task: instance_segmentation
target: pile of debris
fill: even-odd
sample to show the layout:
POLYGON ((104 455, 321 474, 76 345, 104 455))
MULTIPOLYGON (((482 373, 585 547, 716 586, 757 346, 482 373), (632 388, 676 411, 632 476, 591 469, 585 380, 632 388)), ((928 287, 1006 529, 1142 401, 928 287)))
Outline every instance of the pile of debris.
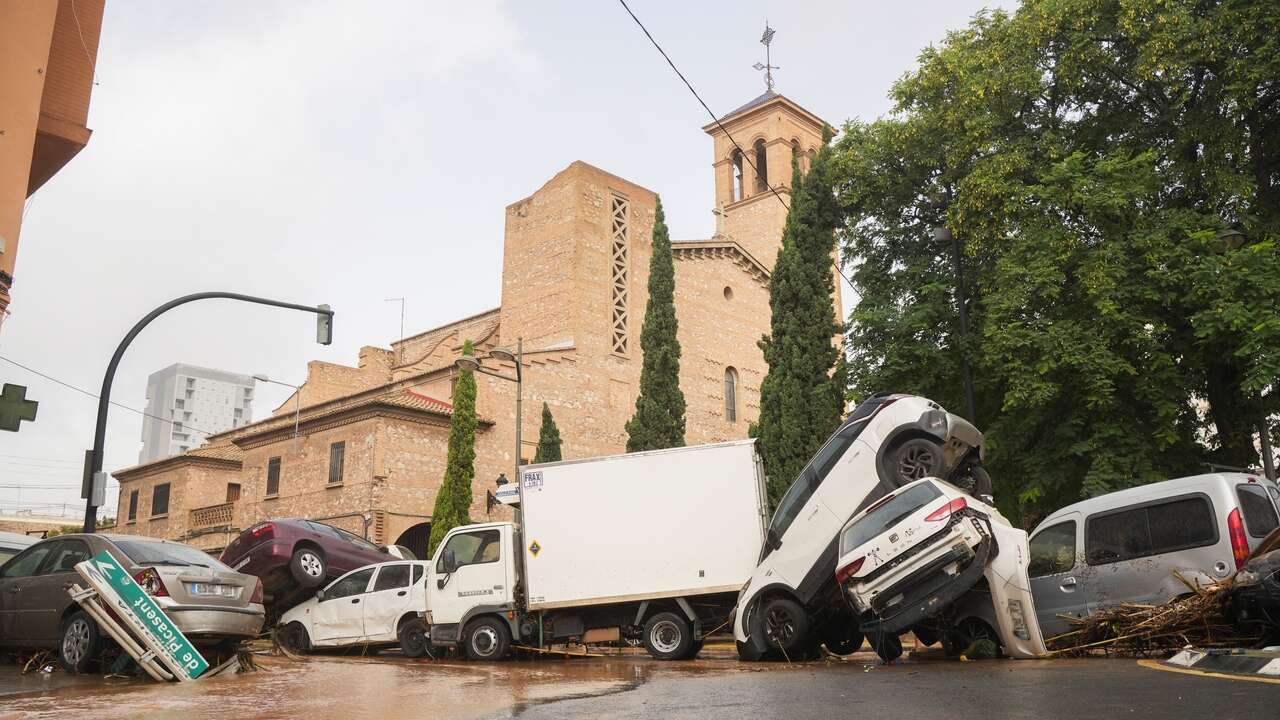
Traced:
POLYGON ((1072 657, 1099 653, 1128 656, 1147 656, 1191 646, 1202 648, 1244 647, 1258 643, 1259 636, 1249 634, 1232 624, 1227 615, 1227 604, 1234 578, 1206 586, 1195 585, 1178 574, 1179 579, 1190 589, 1188 594, 1160 605, 1122 604, 1100 610, 1087 617, 1071 619, 1073 630, 1047 640, 1052 655, 1072 657))

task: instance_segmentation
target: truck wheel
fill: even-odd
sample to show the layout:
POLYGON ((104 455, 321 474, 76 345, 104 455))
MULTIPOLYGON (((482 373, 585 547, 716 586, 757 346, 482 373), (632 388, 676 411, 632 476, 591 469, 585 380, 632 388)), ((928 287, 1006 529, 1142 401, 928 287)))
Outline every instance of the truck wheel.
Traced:
POLYGON ((61 626, 58 645, 60 662, 64 669, 73 673, 85 673, 91 663, 97 659, 101 651, 101 636, 97 625, 84 611, 77 611, 68 617, 61 626))
POLYGON ((418 658, 428 653, 429 645, 429 640, 426 628, 421 619, 415 618, 410 618, 401 623, 398 629, 397 636, 402 654, 411 658, 418 658))
POLYGON ((505 658, 509 651, 511 638, 509 629, 504 621, 491 617, 485 617, 474 621, 466 627, 463 640, 467 657, 471 660, 496 660, 505 658))
POLYGON ((309 637, 305 627, 299 622, 295 621, 276 629, 275 638, 278 644, 288 651, 300 654, 307 653, 310 649, 309 637))
POLYGON ((901 638, 894 634, 878 632, 866 634, 866 639, 883 662, 888 663, 895 661, 903 654, 903 649, 901 638))
POLYGON ((698 640, 693 642, 691 647, 684 659, 695 659, 697 656, 703 648, 704 644, 704 640, 698 640))
POLYGON ((795 601, 785 597, 777 597, 766 602, 761 609, 759 620, 766 646, 781 650, 785 657, 800 657, 808 646, 810 630, 810 620, 803 607, 795 601))
POLYGON ((316 588, 324 582, 327 571, 327 567, 323 555, 317 550, 311 547, 298 548, 293 554, 289 564, 291 575, 304 589, 316 588))
POLYGON ((891 448, 887 456, 887 465, 894 483, 899 486, 928 477, 935 477, 941 472, 943 463, 942 448, 936 441, 914 436, 891 448))
POLYGON ((646 622, 643 635, 645 648, 652 657, 661 660, 673 660, 685 658, 693 645, 692 630, 686 619, 674 613, 664 612, 655 615, 646 622))

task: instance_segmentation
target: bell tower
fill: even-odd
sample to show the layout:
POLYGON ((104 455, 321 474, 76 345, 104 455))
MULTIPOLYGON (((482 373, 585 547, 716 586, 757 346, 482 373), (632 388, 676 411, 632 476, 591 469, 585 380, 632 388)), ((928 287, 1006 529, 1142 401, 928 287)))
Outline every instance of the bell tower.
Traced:
POLYGON ((717 235, 735 241, 767 268, 773 268, 788 210, 780 199, 789 205, 793 162, 798 162, 802 173, 807 171, 822 142, 823 120, 771 88, 761 95, 703 128, 713 138, 717 235))

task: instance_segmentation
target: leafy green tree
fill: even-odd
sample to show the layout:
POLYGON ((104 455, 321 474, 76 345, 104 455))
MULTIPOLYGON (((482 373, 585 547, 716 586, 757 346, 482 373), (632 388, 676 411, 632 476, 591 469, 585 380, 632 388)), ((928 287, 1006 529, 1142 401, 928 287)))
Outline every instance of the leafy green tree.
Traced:
MULTIPOLYGON (((825 142, 806 175, 793 166, 792 193, 780 250, 769 282, 771 317, 770 333, 759 342, 769 369, 761 385, 761 410, 756 430, 767 476, 770 501, 774 506, 811 457, 840 422, 844 392, 844 371, 836 366, 841 350, 833 340, 840 335, 841 327, 836 321, 832 267, 836 228, 842 218, 833 190, 831 147, 825 142)), ((831 140, 829 128, 824 139, 831 140)))
POLYGON ((641 335, 643 362, 634 415, 625 425, 628 435, 627 452, 634 452, 684 446, 686 401, 679 385, 679 366, 681 350, 677 335, 678 326, 674 302, 674 267, 669 236, 660 199, 656 206, 651 259, 648 282, 648 297, 641 335))
POLYGON ((967 355, 975 369, 979 418, 990 444, 989 463, 1004 508, 1028 518, 1080 497, 1203 468, 1206 459, 1243 467, 1258 463, 1251 436, 1262 407, 1258 398, 1280 372, 1280 80, 1280 48, 1272 40, 1280 9, 1275 3, 1132 0, 1027 0, 1015 14, 985 13, 920 56, 920 66, 893 87, 894 114, 875 123, 850 122, 837 146, 835 180, 847 216, 843 233, 846 255, 857 259, 852 280, 861 299, 851 319, 851 382, 856 396, 883 389, 920 392, 956 409, 961 406, 960 360, 967 355), (958 338, 950 248, 933 240, 933 228, 946 225, 962 241, 971 325, 967 340, 958 338), (1239 243, 1218 236, 1227 230, 1240 232, 1239 243))
MULTIPOLYGON (((440 542, 449 531, 456 527, 470 523, 469 511, 472 501, 472 483, 474 476, 476 417, 476 382, 472 370, 461 370, 453 392, 453 404, 447 450, 447 465, 443 481, 437 494, 434 505, 428 555, 433 555, 440 542)), ((472 342, 467 339, 462 350, 464 355, 474 354, 472 342)))
POLYGON ((542 409, 542 418, 538 444, 534 460, 535 463, 554 462, 561 460, 561 440, 559 431, 548 405, 544 401, 542 409))

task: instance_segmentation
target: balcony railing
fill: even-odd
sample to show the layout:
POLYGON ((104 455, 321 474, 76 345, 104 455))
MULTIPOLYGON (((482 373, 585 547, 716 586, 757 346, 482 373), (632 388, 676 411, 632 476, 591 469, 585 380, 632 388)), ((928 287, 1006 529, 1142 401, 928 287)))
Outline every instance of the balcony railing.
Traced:
POLYGON ((194 530, 213 527, 226 526, 231 524, 233 519, 233 502, 221 504, 190 510, 190 528, 194 530))

